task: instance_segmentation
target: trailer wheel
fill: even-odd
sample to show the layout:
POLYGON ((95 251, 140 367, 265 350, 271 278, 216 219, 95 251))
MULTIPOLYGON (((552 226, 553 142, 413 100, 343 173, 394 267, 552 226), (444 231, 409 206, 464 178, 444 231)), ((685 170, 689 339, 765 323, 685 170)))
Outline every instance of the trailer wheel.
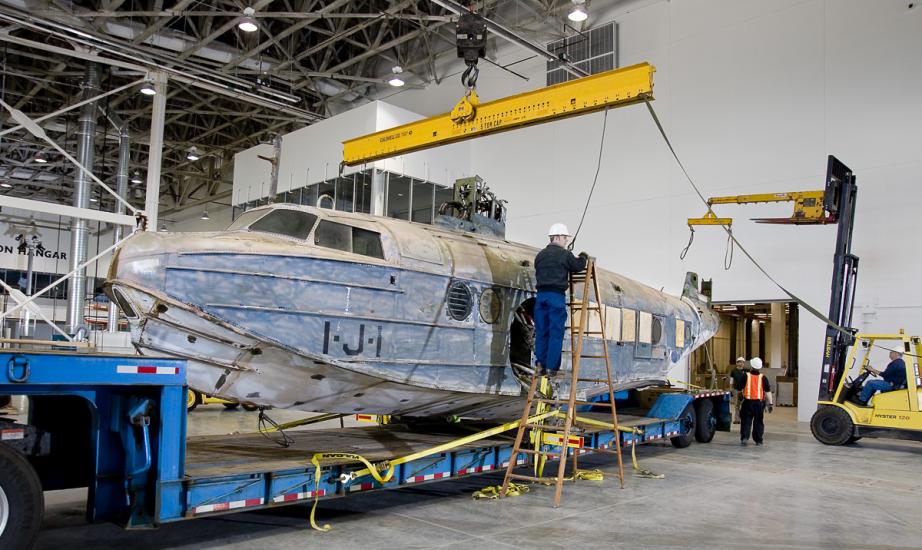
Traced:
POLYGON ((811 430, 815 438, 822 443, 829 445, 842 445, 848 443, 853 436, 854 432, 854 425, 849 414, 844 410, 836 406, 821 406, 814 414, 811 420, 811 430))
POLYGON ((259 407, 255 405, 247 403, 243 403, 242 405, 245 411, 252 412, 259 410, 259 407))
POLYGON ((43 511, 43 493, 39 479, 35 471, 25 457, 17 451, 0 442, 0 548, 20 549, 33 547, 41 526, 43 511))
POLYGON ((241 403, 235 402, 233 403, 223 403, 223 404, 226 409, 233 410, 238 408, 240 404, 241 403))
POLYGON ((682 429, 682 433, 680 435, 670 438, 672 445, 677 448, 685 448, 690 445, 696 432, 696 416, 694 404, 690 403, 683 411, 679 418, 682 429))
POLYGON ((697 422, 695 432, 695 439, 701 443, 709 443, 713 438, 715 434, 717 425, 717 420, 714 414, 714 409, 713 402, 707 398, 702 398, 695 401, 695 407, 697 418, 697 422))
POLYGON ((197 392, 191 389, 187 389, 187 411, 191 411, 195 410, 202 401, 201 395, 197 392))

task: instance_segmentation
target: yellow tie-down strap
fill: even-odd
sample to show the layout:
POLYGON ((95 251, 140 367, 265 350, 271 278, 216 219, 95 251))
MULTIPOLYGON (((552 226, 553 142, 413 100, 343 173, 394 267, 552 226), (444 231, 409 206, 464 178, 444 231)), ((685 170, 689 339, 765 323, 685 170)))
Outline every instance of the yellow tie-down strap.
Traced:
MULTIPOLYGON (((357 454, 332 452, 315 454, 310 461, 315 466, 315 497, 310 516, 310 523, 313 528, 322 531, 328 531, 332 528, 328 523, 321 527, 315 522, 315 513, 319 497, 319 485, 322 472, 320 462, 326 460, 345 460, 362 463, 366 468, 341 475, 339 481, 344 484, 369 474, 379 483, 383 485, 392 479, 398 465, 441 453, 450 451, 455 448, 500 434, 518 428, 522 420, 516 420, 490 429, 457 439, 447 443, 395 459, 376 466, 362 456, 357 454), (386 469, 386 473, 382 476, 381 471, 386 469)), ((528 422, 536 422, 554 415, 556 411, 550 411, 529 417, 528 422)))

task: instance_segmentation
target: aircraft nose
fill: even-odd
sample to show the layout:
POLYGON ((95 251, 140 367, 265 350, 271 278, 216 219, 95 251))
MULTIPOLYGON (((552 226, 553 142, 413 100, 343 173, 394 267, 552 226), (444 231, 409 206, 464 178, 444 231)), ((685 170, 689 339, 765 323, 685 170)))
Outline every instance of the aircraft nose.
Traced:
POLYGON ((108 279, 135 283, 150 287, 158 288, 162 287, 163 271, 163 258, 168 252, 170 247, 171 235, 147 231, 138 231, 127 239, 114 251, 108 272, 108 279))

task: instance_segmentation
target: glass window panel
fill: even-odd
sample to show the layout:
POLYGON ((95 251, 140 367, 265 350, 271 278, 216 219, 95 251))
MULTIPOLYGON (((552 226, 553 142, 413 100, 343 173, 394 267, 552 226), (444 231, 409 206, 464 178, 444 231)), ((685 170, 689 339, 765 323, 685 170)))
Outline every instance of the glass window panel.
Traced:
POLYGON ((301 204, 306 205, 313 206, 317 206, 317 202, 319 195, 319 184, 315 184, 306 186, 301 194, 301 204))
POLYGON ((352 227, 322 219, 315 233, 314 241, 317 245, 329 248, 350 252, 352 251, 352 227))
POLYGON ((260 210, 256 211, 247 211, 243 213, 235 220, 231 223, 227 230, 238 230, 246 227, 268 212, 266 210, 260 210))
POLYGON ((371 200, 372 178, 371 171, 366 170, 356 175, 355 212, 366 213, 371 213, 371 200))
POLYGON ((352 252, 381 259, 384 259, 380 238, 380 234, 376 232, 359 228, 353 228, 352 235, 352 252))
POLYGON ((437 212, 442 205, 453 200, 454 191, 453 188, 436 185, 435 188, 435 207, 437 212))
POLYGON ((336 210, 347 212, 354 212, 354 179, 355 173, 335 180, 336 190, 336 210))
POLYGON ((413 180, 413 204, 412 221, 429 224, 432 224, 433 215, 434 183, 419 180, 413 180))
POLYGON ((318 196, 315 205, 322 208, 333 209, 335 206, 335 180, 329 180, 318 184, 318 196))
POLYGON ((397 174, 389 173, 388 178, 387 209, 387 216, 402 219, 409 219, 410 201, 410 191, 411 179, 397 174))
POLYGON ((309 213, 296 210, 284 209, 278 209, 271 212, 251 225, 249 229, 253 231, 267 232, 289 236, 299 239, 306 239, 318 217, 309 213))

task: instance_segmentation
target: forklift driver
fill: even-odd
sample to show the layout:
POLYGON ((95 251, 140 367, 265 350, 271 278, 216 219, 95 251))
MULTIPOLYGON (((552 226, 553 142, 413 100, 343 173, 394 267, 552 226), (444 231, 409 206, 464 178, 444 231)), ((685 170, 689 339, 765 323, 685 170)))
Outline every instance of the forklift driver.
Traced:
POLYGON ((900 389, 906 384, 906 375, 905 364, 902 358, 902 354, 897 351, 891 351, 889 355, 890 362, 886 368, 882 373, 869 365, 867 367, 868 371, 877 376, 881 376, 882 380, 870 380, 866 382, 859 397, 860 403, 866 407, 870 399, 877 391, 883 392, 887 392, 900 389))

